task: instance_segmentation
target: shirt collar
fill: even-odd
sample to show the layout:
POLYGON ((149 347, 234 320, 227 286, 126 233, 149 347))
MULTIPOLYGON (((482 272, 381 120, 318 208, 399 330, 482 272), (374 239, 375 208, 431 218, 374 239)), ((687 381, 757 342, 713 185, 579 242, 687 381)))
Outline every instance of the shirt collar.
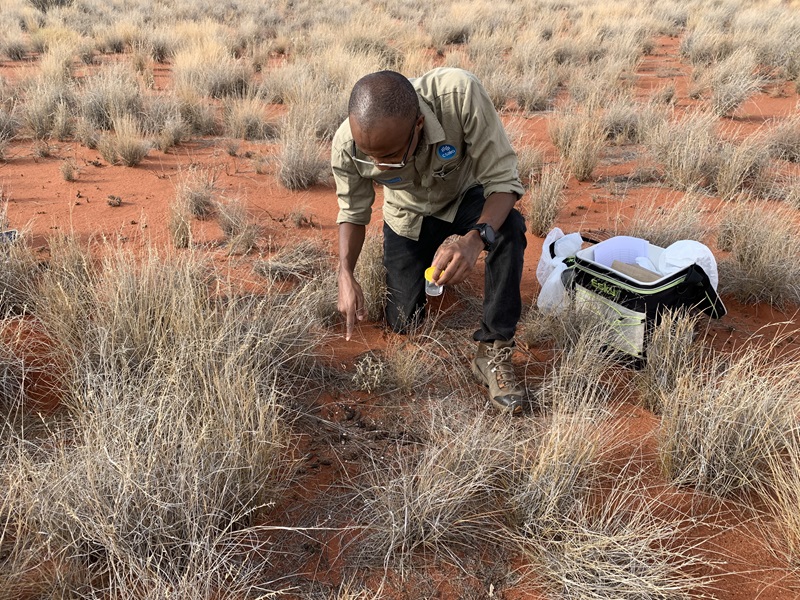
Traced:
POLYGON ((425 135, 424 139, 428 144, 432 144, 444 141, 445 139, 445 134, 444 129, 427 103, 421 98, 419 98, 420 111, 424 119, 424 123, 423 127, 425 135))

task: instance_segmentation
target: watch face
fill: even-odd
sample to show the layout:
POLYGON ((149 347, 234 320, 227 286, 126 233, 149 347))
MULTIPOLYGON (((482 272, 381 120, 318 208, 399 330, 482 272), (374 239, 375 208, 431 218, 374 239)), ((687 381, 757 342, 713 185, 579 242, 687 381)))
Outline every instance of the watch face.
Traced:
POLYGON ((495 233, 492 227, 485 223, 477 224, 471 228, 478 231, 481 239, 484 243, 485 248, 487 251, 491 249, 495 242, 495 233))
POLYGON ((493 246, 495 242, 495 233, 492 227, 487 224, 485 224, 481 230, 481 236, 487 246, 493 246))

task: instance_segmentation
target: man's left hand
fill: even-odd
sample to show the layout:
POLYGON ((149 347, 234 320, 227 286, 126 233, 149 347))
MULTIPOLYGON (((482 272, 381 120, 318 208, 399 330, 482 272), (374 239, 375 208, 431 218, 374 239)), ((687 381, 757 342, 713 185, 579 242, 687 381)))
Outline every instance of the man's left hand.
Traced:
POLYGON ((434 266, 433 279, 438 285, 455 284, 464 281, 474 267, 481 252, 484 248, 484 243, 477 231, 473 230, 452 243, 440 247, 434 257, 432 265, 434 266))

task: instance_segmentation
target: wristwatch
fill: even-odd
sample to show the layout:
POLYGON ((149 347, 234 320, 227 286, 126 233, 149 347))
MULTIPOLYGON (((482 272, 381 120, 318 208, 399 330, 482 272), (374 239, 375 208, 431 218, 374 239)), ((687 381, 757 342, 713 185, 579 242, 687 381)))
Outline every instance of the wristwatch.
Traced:
POLYGON ((478 223, 470 228, 469 231, 476 230, 478 231, 481 239, 484 243, 484 249, 489 252, 494 247, 495 241, 495 233, 492 227, 486 223, 478 223))

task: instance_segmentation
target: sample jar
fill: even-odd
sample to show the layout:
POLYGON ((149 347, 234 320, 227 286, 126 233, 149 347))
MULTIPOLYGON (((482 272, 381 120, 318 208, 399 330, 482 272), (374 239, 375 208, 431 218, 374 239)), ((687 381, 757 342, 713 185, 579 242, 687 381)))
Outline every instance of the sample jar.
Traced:
POLYGON ((434 267, 432 266, 425 270, 425 293, 430 296, 438 296, 442 294, 444 289, 444 286, 436 284, 433 280, 434 267))

